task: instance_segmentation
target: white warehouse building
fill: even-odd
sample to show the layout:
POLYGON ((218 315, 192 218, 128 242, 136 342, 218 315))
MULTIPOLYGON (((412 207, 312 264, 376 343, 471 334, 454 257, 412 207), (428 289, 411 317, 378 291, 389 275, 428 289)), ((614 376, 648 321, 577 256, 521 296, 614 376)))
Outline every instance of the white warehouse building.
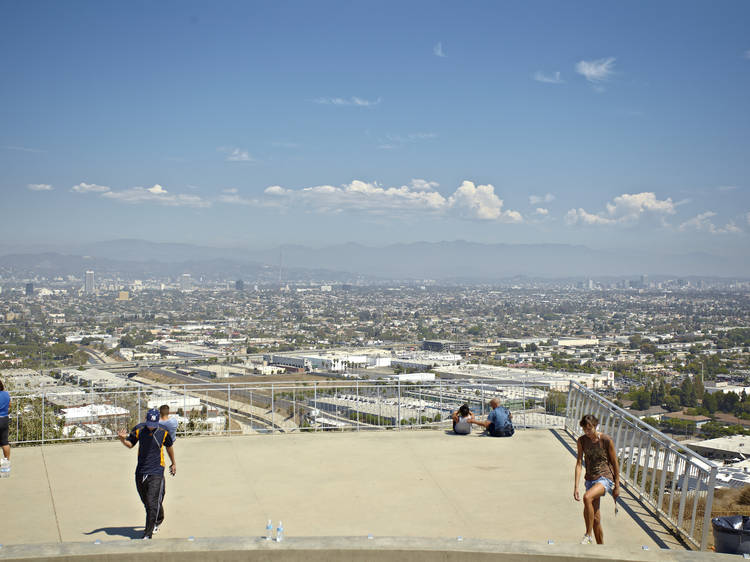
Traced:
POLYGON ((201 410, 202 406, 200 398, 192 396, 188 393, 183 394, 166 390, 157 390, 152 392, 147 402, 148 409, 157 408, 163 405, 168 405, 171 412, 175 412, 180 408, 184 412, 201 410))

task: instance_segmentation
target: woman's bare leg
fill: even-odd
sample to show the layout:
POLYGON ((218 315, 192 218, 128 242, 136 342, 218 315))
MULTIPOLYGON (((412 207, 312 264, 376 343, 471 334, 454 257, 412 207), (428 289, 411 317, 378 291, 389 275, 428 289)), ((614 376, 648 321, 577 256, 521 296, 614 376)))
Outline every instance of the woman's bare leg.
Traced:
POLYGON ((584 495, 583 499, 584 507, 583 513, 586 529, 586 535, 591 536, 595 521, 595 517, 598 512, 599 504, 599 498, 606 493, 606 490, 602 484, 596 484, 589 489, 584 495), (594 502, 596 502, 596 507, 595 509, 594 502))
POLYGON ((594 514, 593 528, 594 536, 596 540, 597 544, 603 544, 603 530, 601 524, 600 499, 598 496, 593 502, 594 514))

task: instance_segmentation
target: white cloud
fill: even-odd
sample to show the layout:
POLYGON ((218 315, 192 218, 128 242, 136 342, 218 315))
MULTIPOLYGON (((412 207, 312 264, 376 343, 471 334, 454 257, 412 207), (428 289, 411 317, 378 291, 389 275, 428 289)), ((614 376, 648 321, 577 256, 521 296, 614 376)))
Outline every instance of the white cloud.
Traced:
POLYGON ((731 185, 722 185, 724 186, 719 186, 716 188, 718 191, 725 192, 733 191, 739 188, 737 187, 739 186, 731 185))
POLYGON ((554 200, 556 198, 552 193, 548 193, 542 196, 533 195, 529 196, 529 203, 532 205, 536 205, 540 203, 548 203, 554 200))
POLYGON ((102 197, 114 200, 119 202, 132 204, 145 203, 154 203, 167 206, 208 207, 211 203, 196 195, 180 194, 171 194, 159 184, 156 184, 150 188, 135 187, 120 191, 106 191, 101 194, 102 197))
POLYGON ((743 54, 744 58, 750 60, 750 50, 746 50, 743 54))
POLYGON ((79 183, 78 185, 72 187, 71 190, 78 193, 102 193, 110 191, 109 187, 100 185, 83 183, 79 183))
POLYGON ((442 42, 438 42, 433 48, 433 52, 435 56, 439 57, 444 58, 447 56, 443 51, 442 42))
POLYGON ((268 186, 263 192, 269 195, 275 195, 282 196, 292 192, 291 190, 288 190, 280 186, 274 185, 276 186, 268 186))
POLYGON ((614 198, 613 202, 606 204, 606 211, 598 213, 590 213, 581 208, 569 210, 565 217, 565 222, 570 225, 579 223, 587 225, 605 225, 621 223, 630 223, 638 221, 640 217, 646 214, 661 216, 675 214, 675 205, 670 197, 664 200, 658 200, 653 192, 644 192, 635 194, 623 194, 614 198))
POLYGON ((614 64, 616 59, 612 57, 588 61, 579 61, 576 65, 575 69, 577 73, 582 75, 590 82, 595 83, 607 80, 613 73, 614 64))
POLYGON ((48 184, 28 184, 26 188, 32 191, 49 191, 54 190, 52 186, 48 184))
POLYGON ((542 216, 548 216, 549 214, 549 210, 545 208, 536 208, 535 210, 535 214, 542 216))
POLYGON ((595 214, 589 213, 582 208, 577 209, 570 209, 566 214, 564 218, 566 224, 573 225, 580 223, 586 225, 607 225, 615 223, 617 221, 595 214))
POLYGON ((234 188, 226 188, 228 189, 223 189, 222 192, 228 194, 236 194, 238 193, 238 189, 234 188))
POLYGON ((533 76, 534 80, 544 83, 557 84, 561 84, 565 82, 561 77, 561 73, 558 71, 550 75, 545 74, 541 71, 537 71, 533 76))
POLYGON ((412 179, 410 183, 411 189, 417 191, 428 191, 433 189, 439 186, 438 182, 423 180, 425 179, 412 179))
POLYGON ((448 198, 449 206, 457 210, 462 217, 483 220, 497 220, 512 223, 523 222, 523 217, 516 211, 502 211, 503 201, 494 194, 494 188, 491 184, 475 186, 471 181, 464 181, 454 194, 448 198))
POLYGON ((221 152, 225 152, 227 155, 224 161, 233 162, 255 162, 255 159, 245 150, 238 148, 219 147, 217 150, 221 152))
POLYGON ((730 220, 725 224, 724 229, 726 232, 731 233, 739 233, 743 231, 736 225, 734 221, 730 220))
POLYGON ((33 153, 46 153, 47 151, 45 150, 33 148, 18 146, 11 146, 5 145, 0 148, 8 150, 12 150, 17 151, 33 153))
POLYGON ((745 216, 746 220, 749 226, 750 224, 750 212, 748 212, 745 216))
POLYGON ((732 220, 728 221, 723 227, 717 227, 711 219, 717 215, 714 211, 706 211, 680 224, 679 229, 681 231, 694 230, 707 232, 714 235, 719 234, 738 233, 742 231, 732 220))
POLYGON ((229 193, 220 196, 218 200, 223 203, 231 204, 248 205, 260 205, 260 202, 256 199, 250 199, 244 198, 239 195, 235 193, 229 193))
POLYGON ((354 96, 349 98, 331 97, 321 97, 314 100, 315 103, 326 105, 346 106, 369 107, 377 105, 381 103, 381 98, 377 98, 376 100, 369 100, 354 96))
POLYGON ((613 203, 607 203, 606 207, 609 215, 615 218, 619 221, 626 221, 635 220, 645 212, 650 212, 658 214, 675 214, 675 207, 671 197, 664 200, 657 200, 654 192, 643 192, 635 194, 624 194, 619 196, 614 199, 613 203))
POLYGON ((263 194, 270 198, 260 204, 272 202, 277 205, 293 206, 297 205, 308 211, 327 213, 338 213, 348 211, 379 215, 425 214, 439 216, 457 216, 464 219, 513 223, 523 222, 523 216, 517 211, 503 209, 503 200, 496 196, 493 185, 476 185, 469 181, 464 181, 449 198, 434 190, 438 183, 415 178, 410 184, 397 187, 384 187, 378 184, 356 180, 341 186, 321 185, 294 190, 276 186, 267 187, 263 194))

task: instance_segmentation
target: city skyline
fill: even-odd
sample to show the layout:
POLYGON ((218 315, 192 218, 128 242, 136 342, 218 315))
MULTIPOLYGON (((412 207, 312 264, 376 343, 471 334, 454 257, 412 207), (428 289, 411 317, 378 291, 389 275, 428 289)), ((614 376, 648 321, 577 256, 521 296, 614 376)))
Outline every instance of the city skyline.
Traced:
POLYGON ((258 248, 300 243, 320 248, 347 241, 371 245, 449 240, 517 244, 559 243, 671 253, 698 251, 746 259, 750 226, 747 89, 750 83, 750 40, 744 28, 750 9, 744 2, 726 2, 717 7, 697 2, 614 4, 536 2, 516 5, 475 2, 452 6, 386 3, 374 14, 368 7, 331 2, 313 6, 298 2, 278 5, 179 3, 113 5, 34 2, 6 6, 0 28, 6 84, 1 93, 4 128, 0 135, 0 183, 6 214, 0 230, 5 245, 96 242, 121 238, 258 248))

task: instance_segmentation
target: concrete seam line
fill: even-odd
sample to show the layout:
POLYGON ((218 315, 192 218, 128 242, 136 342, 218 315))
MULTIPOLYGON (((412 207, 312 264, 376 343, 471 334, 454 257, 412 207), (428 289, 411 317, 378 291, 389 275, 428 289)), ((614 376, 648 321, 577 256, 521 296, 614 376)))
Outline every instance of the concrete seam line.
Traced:
POLYGON ((49 476, 46 460, 44 453, 44 447, 40 447, 42 457, 46 476, 49 490, 50 494, 50 498, 52 505, 58 536, 59 543, 63 543, 61 533, 57 511, 53 493, 49 476))

